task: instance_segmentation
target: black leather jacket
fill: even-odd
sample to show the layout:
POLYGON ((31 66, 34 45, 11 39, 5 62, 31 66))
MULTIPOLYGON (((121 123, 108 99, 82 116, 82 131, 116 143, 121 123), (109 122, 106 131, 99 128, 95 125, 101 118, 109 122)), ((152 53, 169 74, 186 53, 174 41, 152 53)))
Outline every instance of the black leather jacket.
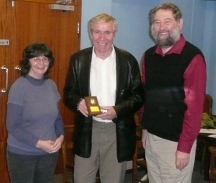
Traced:
MULTIPOLYGON (((115 106, 113 106, 117 114, 117 118, 113 119, 113 122, 116 123, 117 141, 117 157, 119 162, 131 160, 135 150, 136 137, 134 117, 134 113, 139 110, 142 106, 144 102, 144 93, 140 78, 140 72, 138 63, 136 59, 129 53, 116 47, 114 47, 116 54, 116 80, 117 78, 116 99, 115 106)), ((85 96, 90 96, 90 72, 91 60, 93 48, 91 47, 80 51, 72 55, 71 58, 67 76, 64 91, 64 101, 66 105, 76 113, 75 120, 75 133, 74 142, 75 148, 74 150, 77 155, 87 158, 90 157, 91 152, 92 124, 92 116, 86 117, 80 113, 77 109, 77 103, 85 96)))

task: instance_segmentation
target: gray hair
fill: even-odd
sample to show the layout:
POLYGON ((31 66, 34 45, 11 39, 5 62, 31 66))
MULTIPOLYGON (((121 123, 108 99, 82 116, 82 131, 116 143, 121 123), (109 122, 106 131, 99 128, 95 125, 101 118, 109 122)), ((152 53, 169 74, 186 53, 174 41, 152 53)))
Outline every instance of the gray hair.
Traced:
POLYGON ((116 19, 113 17, 107 14, 103 13, 101 14, 100 14, 90 19, 88 23, 88 30, 89 34, 90 34, 92 30, 93 24, 97 22, 102 23, 114 22, 113 23, 114 28, 113 26, 114 29, 114 32, 117 32, 118 25, 116 19))

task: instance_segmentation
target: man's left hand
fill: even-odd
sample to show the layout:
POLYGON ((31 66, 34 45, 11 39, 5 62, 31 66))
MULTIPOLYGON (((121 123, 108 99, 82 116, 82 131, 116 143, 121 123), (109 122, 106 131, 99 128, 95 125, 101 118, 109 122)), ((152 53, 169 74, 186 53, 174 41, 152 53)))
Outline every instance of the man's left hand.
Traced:
POLYGON ((94 116, 105 120, 111 120, 115 118, 116 116, 116 112, 113 107, 109 106, 110 107, 101 107, 102 111, 105 111, 100 114, 96 116, 94 116))
POLYGON ((176 168, 180 170, 184 169, 188 164, 189 163, 190 155, 190 154, 178 151, 176 151, 176 163, 175 161, 176 165, 176 168))

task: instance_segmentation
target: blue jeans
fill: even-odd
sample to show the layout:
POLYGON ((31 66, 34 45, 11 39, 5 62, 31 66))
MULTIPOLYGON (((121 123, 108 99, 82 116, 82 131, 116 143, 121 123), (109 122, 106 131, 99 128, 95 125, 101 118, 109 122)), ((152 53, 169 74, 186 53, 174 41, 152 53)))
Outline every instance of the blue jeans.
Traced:
POLYGON ((7 161, 8 169, 11 181, 11 183, 52 183, 53 181, 55 169, 57 162, 59 153, 56 153, 44 155, 21 155, 12 153, 8 151, 7 152, 7 161))

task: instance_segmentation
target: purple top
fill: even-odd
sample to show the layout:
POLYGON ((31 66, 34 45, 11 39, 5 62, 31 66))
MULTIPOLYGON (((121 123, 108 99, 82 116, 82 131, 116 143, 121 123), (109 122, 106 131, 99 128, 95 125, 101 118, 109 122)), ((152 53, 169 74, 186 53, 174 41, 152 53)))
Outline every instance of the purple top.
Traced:
POLYGON ((6 124, 8 132, 7 147, 8 151, 18 154, 27 155, 37 155, 48 154, 43 150, 36 147, 38 140, 54 140, 59 136, 64 134, 64 127, 62 119, 59 113, 58 104, 60 97, 56 85, 52 80, 36 79, 28 75, 25 77, 21 77, 16 80, 11 87, 9 93, 7 105, 7 111, 6 124))

